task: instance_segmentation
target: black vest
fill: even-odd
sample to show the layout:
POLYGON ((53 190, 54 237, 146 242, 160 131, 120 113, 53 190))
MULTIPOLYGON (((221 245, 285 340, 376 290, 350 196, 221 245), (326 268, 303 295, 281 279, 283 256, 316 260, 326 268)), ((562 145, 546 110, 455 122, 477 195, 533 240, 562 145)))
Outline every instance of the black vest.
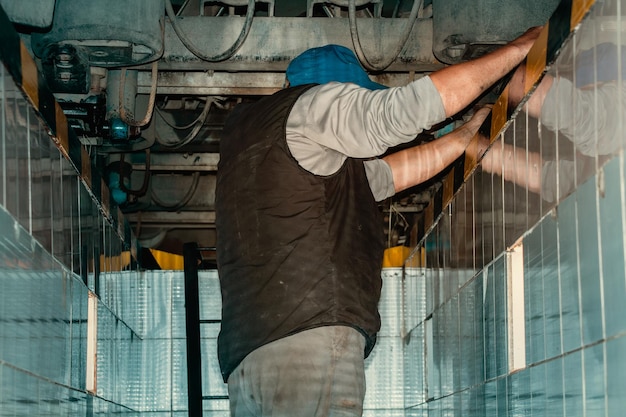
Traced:
POLYGON ((245 356, 260 346, 300 331, 326 325, 345 325, 354 327, 367 337, 365 357, 372 351, 380 325, 377 306, 381 288, 381 269, 384 246, 383 223, 380 211, 371 193, 362 161, 349 158, 337 173, 327 177, 317 176, 301 168, 288 149, 285 134, 287 117, 295 101, 310 85, 282 90, 253 104, 239 105, 227 120, 221 141, 216 190, 217 259, 222 295, 222 325, 218 340, 218 355, 224 382, 245 356))

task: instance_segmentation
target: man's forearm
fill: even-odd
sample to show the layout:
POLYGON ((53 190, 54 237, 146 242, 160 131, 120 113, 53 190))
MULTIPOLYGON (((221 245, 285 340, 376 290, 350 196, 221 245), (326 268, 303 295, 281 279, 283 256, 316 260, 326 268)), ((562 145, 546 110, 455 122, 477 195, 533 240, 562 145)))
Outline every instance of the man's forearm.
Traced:
POLYGON ((390 166, 393 176, 395 191, 399 192, 418 184, 424 182, 433 177, 449 165, 462 154, 466 147, 465 143, 468 136, 471 140, 471 134, 464 127, 439 139, 386 156, 383 158, 390 166))
POLYGON ((443 170, 461 156, 476 133, 490 112, 490 106, 479 109, 467 123, 442 137, 427 143, 410 148, 388 155, 383 158, 390 166, 393 176, 395 191, 398 192, 419 184, 428 180, 443 170))
POLYGON ((527 188, 532 192, 540 193, 542 184, 542 171, 543 161, 539 153, 533 152, 528 152, 524 149, 500 142, 496 142, 480 162, 483 171, 502 176, 505 180, 527 188))
POLYGON ((430 77, 440 94, 443 102, 447 117, 454 115, 467 106, 497 81, 502 78, 523 61, 541 31, 541 26, 530 29, 518 38, 494 51, 473 60, 450 66, 432 73, 430 77))

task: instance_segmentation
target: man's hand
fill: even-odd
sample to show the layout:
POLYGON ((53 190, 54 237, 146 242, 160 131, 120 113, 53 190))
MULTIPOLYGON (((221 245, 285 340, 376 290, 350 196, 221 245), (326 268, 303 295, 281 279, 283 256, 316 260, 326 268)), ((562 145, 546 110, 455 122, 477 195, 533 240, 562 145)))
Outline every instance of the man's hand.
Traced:
POLYGON ((519 47, 523 54, 526 55, 530 49, 537 39, 544 26, 540 26, 532 27, 525 32, 521 35, 509 43, 512 45, 519 47))
MULTIPOLYGON (((486 119, 490 114, 494 105, 489 104, 481 107, 477 109, 471 117, 469 121, 464 124, 461 128, 467 129, 469 134, 467 136, 469 137, 468 142, 476 135, 486 119)), ((479 154, 482 155, 482 152, 479 154)))

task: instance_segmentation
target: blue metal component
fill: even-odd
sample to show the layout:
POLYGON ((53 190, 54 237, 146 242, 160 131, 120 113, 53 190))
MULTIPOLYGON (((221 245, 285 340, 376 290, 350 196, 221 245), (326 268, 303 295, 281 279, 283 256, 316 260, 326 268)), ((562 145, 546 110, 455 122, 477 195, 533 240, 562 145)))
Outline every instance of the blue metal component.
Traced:
POLYGON ((120 187, 120 177, 119 173, 115 172, 111 172, 109 175, 109 184, 108 184, 113 200, 119 205, 124 204, 127 200, 128 195, 120 187))
POLYGON ((127 140, 130 136, 130 131, 129 126, 125 123, 119 118, 114 117, 109 120, 110 126, 110 134, 113 141, 123 141, 127 140))

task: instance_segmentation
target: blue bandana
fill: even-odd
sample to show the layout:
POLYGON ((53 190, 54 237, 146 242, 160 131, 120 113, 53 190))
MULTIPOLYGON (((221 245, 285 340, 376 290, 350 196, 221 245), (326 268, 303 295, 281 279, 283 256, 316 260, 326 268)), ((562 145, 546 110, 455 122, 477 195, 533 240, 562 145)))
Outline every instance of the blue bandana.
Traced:
POLYGON ((369 77, 352 51, 345 47, 338 45, 326 45, 326 46, 308 49, 293 59, 286 70, 286 76, 291 86, 295 86, 313 83, 318 84, 324 84, 332 81, 348 83, 353 83, 372 90, 388 88, 385 86, 371 81, 369 77))

